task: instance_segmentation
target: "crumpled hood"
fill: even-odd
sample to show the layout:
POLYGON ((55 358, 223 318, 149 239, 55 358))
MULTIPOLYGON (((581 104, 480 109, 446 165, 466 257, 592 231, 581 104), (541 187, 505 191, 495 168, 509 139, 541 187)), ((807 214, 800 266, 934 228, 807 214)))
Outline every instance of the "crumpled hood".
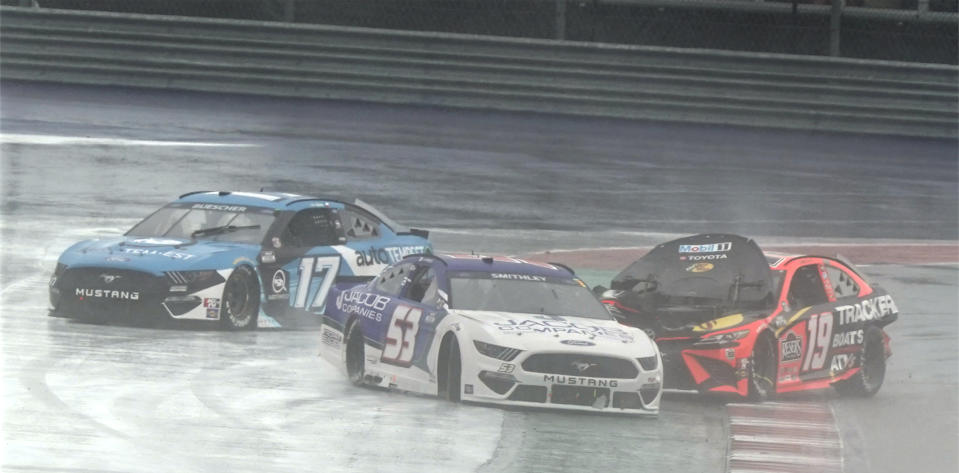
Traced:
POLYGON ((102 267, 118 268, 152 272, 215 269, 232 268, 238 258, 249 259, 253 265, 259 250, 258 246, 250 244, 204 240, 193 241, 155 237, 150 238, 138 237, 121 237, 108 239, 88 240, 77 243, 63 253, 59 262, 69 266, 102 267))
POLYGON ((456 314, 477 324, 490 336, 490 340, 518 349, 533 350, 584 352, 594 349, 638 356, 649 356, 656 351, 653 343, 642 330, 622 325, 614 320, 608 320, 535 314, 466 310, 451 310, 451 314, 456 314))

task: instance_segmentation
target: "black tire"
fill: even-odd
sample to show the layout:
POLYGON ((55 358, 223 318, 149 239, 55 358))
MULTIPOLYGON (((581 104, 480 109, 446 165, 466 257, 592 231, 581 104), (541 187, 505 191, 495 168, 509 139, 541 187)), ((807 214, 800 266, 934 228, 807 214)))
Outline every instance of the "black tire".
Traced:
POLYGON ((749 365, 748 380, 748 397, 750 401, 761 402, 773 398, 776 392, 777 360, 776 340, 770 333, 764 332, 759 335, 753 349, 749 365))
POLYGON ((459 345, 455 336, 450 336, 448 348, 445 359, 446 360, 442 367, 445 371, 445 383, 440 392, 440 395, 451 402, 460 402, 462 389, 461 376, 461 372, 462 366, 459 345))
POLYGON ((886 365, 885 349, 882 330, 873 324, 865 329, 863 344, 860 354, 860 370, 850 378, 833 384, 839 393, 844 396, 871 397, 878 392, 884 380, 886 365))
POLYGON ((359 322, 355 320, 348 325, 345 336, 346 341, 345 354, 345 363, 348 376, 351 383, 357 386, 361 386, 365 384, 365 342, 359 322))
POLYGON ((260 294, 259 284, 254 271, 248 266, 240 266, 235 269, 226 282, 223 294, 220 321, 223 327, 231 330, 252 329, 256 328, 259 310, 260 294))

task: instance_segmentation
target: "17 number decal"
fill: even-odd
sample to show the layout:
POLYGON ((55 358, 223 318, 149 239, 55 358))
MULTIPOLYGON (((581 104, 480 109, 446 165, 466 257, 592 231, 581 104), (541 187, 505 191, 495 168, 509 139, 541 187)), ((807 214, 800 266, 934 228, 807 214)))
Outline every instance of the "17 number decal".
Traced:
POLYGON ((803 372, 822 369, 826 360, 833 329, 833 315, 830 311, 824 313, 812 315, 807 322, 807 348, 802 369, 803 372))
POLYGON ((298 308, 317 308, 322 309, 325 304, 326 297, 339 270, 340 256, 327 256, 325 257, 306 257, 302 258, 299 265, 298 280, 295 297, 292 306, 298 308), (312 284, 315 277, 320 277, 318 290, 314 293, 313 297, 309 298, 312 284))

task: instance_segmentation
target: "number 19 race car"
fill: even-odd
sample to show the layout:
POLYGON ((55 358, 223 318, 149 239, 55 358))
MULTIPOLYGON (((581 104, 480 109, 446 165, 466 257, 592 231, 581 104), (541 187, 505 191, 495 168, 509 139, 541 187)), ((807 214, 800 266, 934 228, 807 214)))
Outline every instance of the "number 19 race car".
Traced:
POLYGON ((834 386, 841 394, 868 396, 877 393, 884 379, 887 357, 891 355, 889 339, 882 328, 898 319, 898 309, 892 297, 881 288, 868 282, 851 265, 835 258, 814 256, 767 257, 754 241, 735 235, 705 233, 660 244, 613 278, 610 291, 597 286, 601 299, 621 322, 644 329, 657 343, 662 353, 666 388, 733 394, 759 400, 781 393, 834 386))
POLYGON ((552 264, 528 262, 511 258, 465 255, 411 256, 386 268, 379 277, 367 284, 330 292, 321 333, 321 355, 344 371, 355 385, 365 384, 442 397, 448 400, 557 409, 657 415, 662 389, 662 367, 656 346, 643 331, 617 323, 581 280, 567 268, 552 264))
POLYGON ((402 259, 406 254, 430 252, 427 231, 402 228, 359 199, 352 203, 285 193, 193 192, 159 209, 120 237, 79 242, 65 251, 60 257, 49 284, 51 315, 91 320, 121 319, 125 321, 167 319, 214 321, 226 328, 239 329, 260 326, 319 326, 327 293, 337 285, 351 285, 374 278, 386 265, 402 259))

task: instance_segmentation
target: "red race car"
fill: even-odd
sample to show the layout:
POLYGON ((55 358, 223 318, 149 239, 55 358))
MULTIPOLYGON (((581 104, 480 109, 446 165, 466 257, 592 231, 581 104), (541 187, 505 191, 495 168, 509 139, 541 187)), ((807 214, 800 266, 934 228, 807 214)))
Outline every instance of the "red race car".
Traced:
POLYGON ((878 286, 869 283, 849 263, 837 258, 817 256, 766 256, 753 240, 730 234, 700 234, 660 244, 614 277, 609 290, 600 286, 595 289, 615 317, 623 323, 644 329, 658 344, 663 358, 665 388, 718 393, 731 393, 761 401, 778 393, 834 387, 842 394, 870 396, 876 393, 883 382, 887 358, 891 355, 889 339, 882 328, 896 320, 899 312, 893 298, 878 286))

